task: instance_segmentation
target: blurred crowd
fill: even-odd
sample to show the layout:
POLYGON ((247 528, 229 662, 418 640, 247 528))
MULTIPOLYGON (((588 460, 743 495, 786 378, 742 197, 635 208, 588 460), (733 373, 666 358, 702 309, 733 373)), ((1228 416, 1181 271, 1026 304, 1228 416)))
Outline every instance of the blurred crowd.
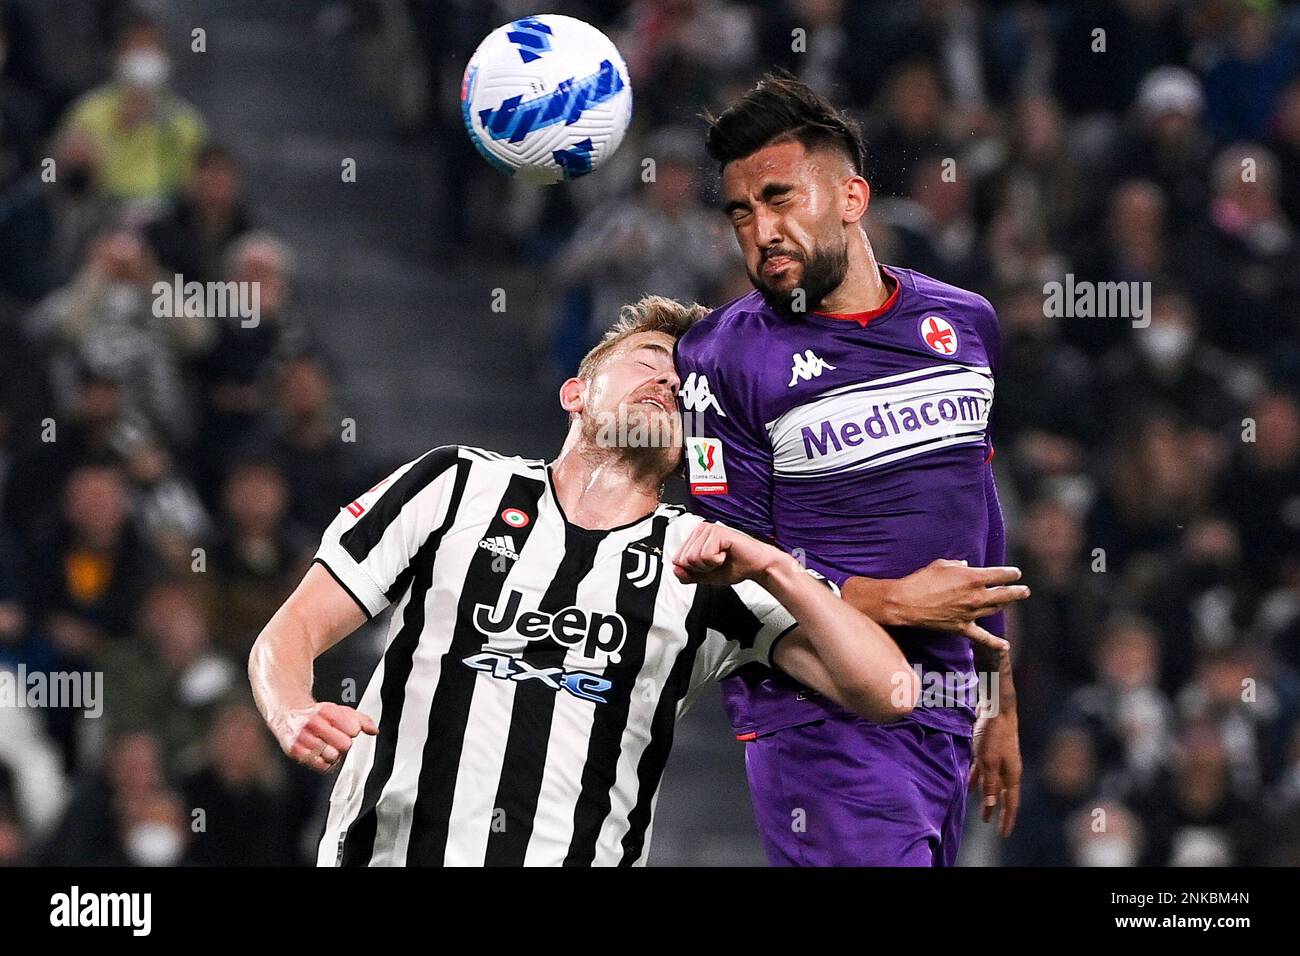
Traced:
MULTIPOLYGON (((784 66, 851 111, 865 125, 873 200, 867 229, 880 259, 982 292, 998 309, 1005 344, 992 430, 1012 556, 1034 594, 1011 618, 1026 778, 1018 831, 980 862, 1069 865, 1300 864, 1300 11, 1264 0, 1113 0, 1109 2, 594 0, 550 5, 603 27, 626 55, 635 93, 634 124, 622 148, 596 176, 544 190, 504 181, 472 154, 456 100, 467 55, 493 26, 538 10, 517 2, 359 0, 322 5, 323 16, 348 27, 391 101, 395 128, 422 137, 439 172, 426 216, 466 266, 474 255, 543 275, 553 372, 568 372, 623 303, 649 291, 719 305, 750 288, 716 199, 717 172, 703 154, 700 112, 721 110, 770 66, 784 66), (1071 317, 1046 308, 1046 283, 1150 282, 1147 316, 1071 317)), ((169 45, 157 22, 104 2, 102 23, 81 24, 82 56, 69 57, 25 4, 4 0, 0 15, 0 667, 102 672, 110 705, 98 722, 65 710, 0 708, 0 862, 299 862, 309 859, 321 784, 281 758, 248 700, 243 662, 256 633, 305 569, 321 527, 384 471, 340 437, 332 403, 338 370, 296 307, 292 248, 262 227, 246 199, 239 158, 169 84, 169 45), (160 319, 154 282, 259 281, 260 323, 179 308, 160 319)))
POLYGON ((90 720, 71 707, 0 707, 0 863, 156 864, 293 863, 310 859, 323 781, 283 759, 252 705, 244 664, 257 633, 303 575, 323 529, 340 507, 384 473, 342 436, 333 404, 336 369, 296 305, 293 249, 260 226, 246 198, 240 162, 196 109, 171 89, 172 56, 163 20, 124 4, 97 4, 102 21, 83 23, 77 38, 59 31, 38 5, 0 3, 0 508, 0 667, 15 675, 70 673, 102 674, 102 717, 90 720), (257 315, 234 314, 206 295, 188 302, 183 283, 257 283, 257 315), (64 62, 97 62, 101 74, 75 78, 64 62))

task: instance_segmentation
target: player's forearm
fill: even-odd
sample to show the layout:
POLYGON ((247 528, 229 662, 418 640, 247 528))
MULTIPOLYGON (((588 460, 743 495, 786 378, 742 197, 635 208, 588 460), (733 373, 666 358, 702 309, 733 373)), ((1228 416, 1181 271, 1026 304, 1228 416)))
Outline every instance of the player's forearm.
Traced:
POLYGON ((294 592, 277 611, 260 634, 250 654, 248 671, 256 703, 269 727, 280 737, 285 729, 289 712, 313 706, 315 702, 312 693, 314 659, 351 633, 365 621, 366 615, 348 593, 320 563, 314 563, 294 592))
POLYGON ((862 576, 855 576, 848 579, 840 589, 843 600, 872 620, 885 627, 906 626, 913 623, 909 618, 908 607, 899 601, 896 579, 879 579, 862 576))
POLYGON ((990 693, 996 694, 996 700, 991 702, 994 706, 993 714, 1014 714, 1016 706, 1016 697, 1010 651, 1005 649, 998 650, 982 645, 975 645, 974 650, 975 665, 977 672, 997 676, 989 678, 990 693))
POLYGON ((303 619, 286 604, 279 609, 260 634, 250 653, 248 671, 255 702, 265 721, 278 737, 284 730, 288 712, 310 706, 315 702, 312 694, 314 650, 310 631, 303 619))
MULTIPOLYGON (((995 680, 990 678, 990 691, 997 694, 993 713, 1015 713, 1016 700, 1009 649, 997 650, 984 645, 975 645, 974 658, 978 672, 998 675, 995 680)), ((986 539, 985 558, 987 564, 1004 565, 1006 558, 1006 540, 1005 525, 992 468, 986 467, 984 478, 988 530, 986 539)), ((983 626, 990 632, 998 636, 1006 636, 1006 611, 1000 611, 984 619, 983 626)))
POLYGON ((911 668, 898 646, 884 629, 811 577, 795 562, 783 556, 784 560, 774 560, 757 580, 799 621, 799 631, 815 654, 828 679, 835 683, 832 695, 847 706, 874 719, 892 719, 904 714, 912 697, 899 691, 901 677, 910 682, 911 668))

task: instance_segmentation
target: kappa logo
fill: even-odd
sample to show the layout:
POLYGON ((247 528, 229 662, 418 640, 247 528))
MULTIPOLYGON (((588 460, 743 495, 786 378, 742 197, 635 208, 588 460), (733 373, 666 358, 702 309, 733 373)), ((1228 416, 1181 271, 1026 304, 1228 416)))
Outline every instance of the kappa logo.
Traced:
POLYGON ((506 535, 481 539, 478 543, 479 547, 490 552, 512 560, 518 560, 519 556, 512 536, 506 535))
POLYGON ((793 362, 791 379, 787 387, 793 387, 799 380, 808 381, 818 376, 824 371, 837 369, 836 367, 828 364, 810 349, 806 349, 802 355, 796 353, 792 356, 793 362))
POLYGON ((628 550, 635 555, 636 561, 635 567, 624 575, 636 588, 644 588, 650 585, 657 579, 662 561, 662 549, 638 543, 630 546, 628 550))
POLYGON ((695 372, 691 372, 678 392, 685 411, 704 412, 711 406, 720 417, 727 417, 725 413, 721 408, 717 398, 712 392, 706 375, 695 372))

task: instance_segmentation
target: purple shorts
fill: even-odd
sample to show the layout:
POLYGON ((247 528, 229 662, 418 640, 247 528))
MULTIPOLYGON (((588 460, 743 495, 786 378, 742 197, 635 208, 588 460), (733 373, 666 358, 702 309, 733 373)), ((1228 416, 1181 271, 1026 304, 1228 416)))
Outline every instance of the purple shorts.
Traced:
POLYGON ((756 818, 768 860, 773 866, 951 866, 956 861, 965 813, 968 774, 972 758, 971 739, 905 720, 883 725, 843 715, 762 735, 746 744, 746 766, 756 818))

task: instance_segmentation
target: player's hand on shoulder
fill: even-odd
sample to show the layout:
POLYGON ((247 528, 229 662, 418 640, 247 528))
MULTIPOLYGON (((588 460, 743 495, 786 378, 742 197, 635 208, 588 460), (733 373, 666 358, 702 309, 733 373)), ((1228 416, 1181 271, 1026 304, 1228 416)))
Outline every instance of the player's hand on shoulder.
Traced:
POLYGON ((378 734, 378 726, 371 717, 353 708, 328 702, 317 702, 309 706, 289 711, 282 730, 277 733, 282 750, 293 760, 318 772, 327 772, 334 768, 351 747, 355 738, 363 732, 372 735, 378 734))
POLYGON ((781 551, 742 532, 714 522, 703 521, 694 528, 673 558, 674 572, 678 580, 686 584, 730 585, 757 577, 775 561, 785 557, 781 551))

